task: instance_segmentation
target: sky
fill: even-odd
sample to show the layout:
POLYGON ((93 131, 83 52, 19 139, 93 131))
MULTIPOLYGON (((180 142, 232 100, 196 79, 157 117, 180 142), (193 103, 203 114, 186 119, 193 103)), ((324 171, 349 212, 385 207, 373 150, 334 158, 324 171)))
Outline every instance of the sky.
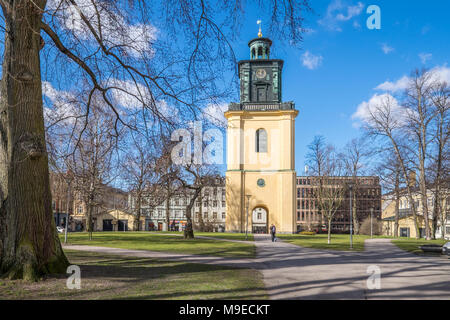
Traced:
MULTIPOLYGON (((303 174, 305 157, 308 145, 316 135, 322 135, 338 148, 342 148, 348 141, 361 135, 360 121, 356 110, 387 90, 402 89, 402 78, 410 75, 415 68, 437 68, 450 83, 450 21, 447 16, 450 11, 450 1, 443 0, 421 1, 392 0, 379 1, 311 0, 311 6, 315 13, 307 13, 304 27, 310 31, 304 35, 304 41, 300 49, 281 46, 275 40, 272 46, 271 58, 284 59, 283 82, 283 101, 294 101, 299 112, 296 122, 296 170, 298 175, 303 174), (370 5, 378 5, 381 13, 381 29, 368 29, 366 21, 372 15, 365 12, 370 5)), ((255 12, 248 17, 249 22, 243 29, 238 42, 234 44, 237 57, 241 59, 248 59, 249 55, 247 44, 248 40, 256 37, 258 30, 257 22, 259 13, 255 12)), ((264 37, 264 21, 262 22, 264 37)))
MULTIPOLYGON (((338 148, 342 148, 346 143, 362 134, 360 122, 370 105, 383 95, 404 89, 407 78, 415 68, 437 68, 440 76, 450 83, 449 55, 450 51, 450 21, 447 16, 450 11, 450 0, 415 1, 397 0, 373 0, 369 2, 354 0, 309 0, 313 12, 306 13, 303 27, 307 30, 300 49, 273 39, 271 58, 284 60, 283 83, 283 101, 294 101, 299 112, 296 122, 295 154, 297 175, 303 174, 308 145, 316 135, 321 135, 338 148), (369 29, 366 22, 373 14, 366 11, 372 4, 380 8, 380 29, 369 29)), ((269 22, 261 18, 266 15, 249 1, 239 34, 231 44, 238 60, 249 59, 248 41, 256 37, 258 32, 257 20, 261 19, 263 35, 270 37, 265 28, 269 22)), ((154 53, 149 41, 157 39, 165 31, 153 26, 134 23, 129 25, 120 41, 138 42, 139 48, 154 53)), ((63 84, 43 81, 44 96, 55 105, 70 106, 73 87, 65 88, 63 84)), ((82 40, 86 32, 77 22, 76 12, 72 10, 63 27, 79 32, 82 40)), ((230 101, 224 101, 220 109, 211 106, 211 113, 221 118, 230 101)), ((119 104, 132 108, 133 101, 128 97, 114 97, 119 104)), ((88 0, 80 0, 84 5, 85 14, 95 14, 90 8, 88 0)), ((172 110, 163 99, 158 102, 161 110, 172 110)), ((111 27, 110 37, 112 41, 119 38, 111 27)), ((46 108, 46 115, 52 113, 59 116, 54 107, 49 113, 46 108)), ((118 24, 125 24, 125 21, 114 19, 118 24)), ((73 114, 72 109, 60 108, 73 114)), ((221 165, 222 172, 226 171, 226 165, 221 165)), ((52 9, 53 0, 47 6, 52 9)), ((127 82, 121 81, 126 88, 127 82)))

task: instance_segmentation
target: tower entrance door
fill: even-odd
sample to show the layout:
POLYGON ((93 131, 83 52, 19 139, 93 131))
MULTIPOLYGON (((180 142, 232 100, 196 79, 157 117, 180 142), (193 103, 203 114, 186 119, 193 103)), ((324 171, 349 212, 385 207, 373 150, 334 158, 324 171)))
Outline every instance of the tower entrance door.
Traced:
POLYGON ((260 207, 253 209, 252 216, 252 233, 260 234, 264 234, 268 233, 267 224, 267 212, 265 208, 260 207))

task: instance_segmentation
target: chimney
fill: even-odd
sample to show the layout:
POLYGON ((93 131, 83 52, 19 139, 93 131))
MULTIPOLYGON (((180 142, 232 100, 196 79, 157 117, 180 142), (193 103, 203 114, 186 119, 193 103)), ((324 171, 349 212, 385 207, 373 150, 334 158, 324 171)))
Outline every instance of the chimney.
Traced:
POLYGON ((415 171, 410 171, 408 179, 409 181, 408 180, 409 187, 414 188, 416 185, 416 175, 415 171))

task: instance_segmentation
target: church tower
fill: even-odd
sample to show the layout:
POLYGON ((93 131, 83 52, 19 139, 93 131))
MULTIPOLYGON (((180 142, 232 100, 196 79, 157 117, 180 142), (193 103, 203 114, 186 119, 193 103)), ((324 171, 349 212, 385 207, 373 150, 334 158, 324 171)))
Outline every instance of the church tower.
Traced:
POLYGON ((263 37, 260 29, 258 37, 248 42, 250 50, 250 60, 243 60, 238 62, 240 83, 240 103, 230 103, 225 115, 228 122, 227 137, 226 204, 227 208, 226 223, 226 232, 237 232, 268 233, 269 226, 275 224, 278 233, 293 233, 296 229, 295 219, 296 183, 295 160, 295 119, 298 113, 293 102, 282 102, 282 76, 283 60, 270 59, 271 40, 263 37))

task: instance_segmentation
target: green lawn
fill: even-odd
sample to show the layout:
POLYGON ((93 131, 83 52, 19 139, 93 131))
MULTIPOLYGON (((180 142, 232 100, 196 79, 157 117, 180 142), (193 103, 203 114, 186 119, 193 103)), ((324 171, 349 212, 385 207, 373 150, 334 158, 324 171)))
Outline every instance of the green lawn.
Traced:
POLYGON ((434 240, 430 240, 410 238, 397 238, 399 239, 392 240, 392 243, 399 247, 399 248, 416 254, 423 255, 440 255, 436 253, 424 253, 419 247, 419 246, 427 244, 437 244, 442 245, 449 241, 447 240, 440 239, 434 240))
MULTIPOLYGON (((238 240, 245 241, 246 237, 245 233, 240 233, 210 232, 196 232, 195 235, 211 237, 219 239, 238 240)), ((253 234, 249 233, 248 232, 248 236, 247 240, 250 241, 254 241, 253 234)))
MULTIPOLYGON (((195 237, 196 236, 202 236, 215 238, 219 239, 234 240, 246 241, 245 237, 246 239, 245 233, 235 233, 215 232, 194 232, 195 237)), ((182 232, 155 232, 156 235, 158 233, 163 234, 182 234, 182 232)), ((248 232, 248 236, 247 240, 250 241, 254 241, 253 234, 249 233, 248 232)))
POLYGON ((80 265, 81 271, 81 290, 70 290, 66 288, 66 282, 68 275, 52 275, 38 282, 27 282, 20 280, 8 280, 0 279, 0 300, 13 299, 43 299, 47 300, 78 299, 88 300, 103 299, 242 299, 268 299, 264 286, 261 274, 255 270, 179 262, 167 262, 144 258, 136 258, 77 251, 64 250, 72 264, 80 265))
MULTIPOLYGON (((331 234, 331 242, 329 245, 327 242, 327 234, 317 234, 312 236, 306 235, 295 234, 289 235, 283 234, 279 234, 276 236, 284 241, 300 246, 319 249, 326 249, 343 251, 346 250, 350 251, 350 236, 347 234, 331 234)), ((353 235, 353 251, 364 251, 364 241, 370 238, 370 236, 362 235, 353 235)), ((381 236, 374 236, 374 238, 377 237, 379 238, 381 236)))
MULTIPOLYGON (((228 257, 246 257, 251 258, 255 257, 255 246, 249 242, 249 244, 207 239, 198 239, 186 240, 179 236, 167 234, 168 235, 143 232, 93 232, 93 240, 88 240, 88 233, 82 232, 80 233, 77 232, 68 234, 68 244, 100 246, 119 248, 182 253, 219 256, 228 257)), ((61 242, 64 238, 64 235, 60 235, 61 242)))

